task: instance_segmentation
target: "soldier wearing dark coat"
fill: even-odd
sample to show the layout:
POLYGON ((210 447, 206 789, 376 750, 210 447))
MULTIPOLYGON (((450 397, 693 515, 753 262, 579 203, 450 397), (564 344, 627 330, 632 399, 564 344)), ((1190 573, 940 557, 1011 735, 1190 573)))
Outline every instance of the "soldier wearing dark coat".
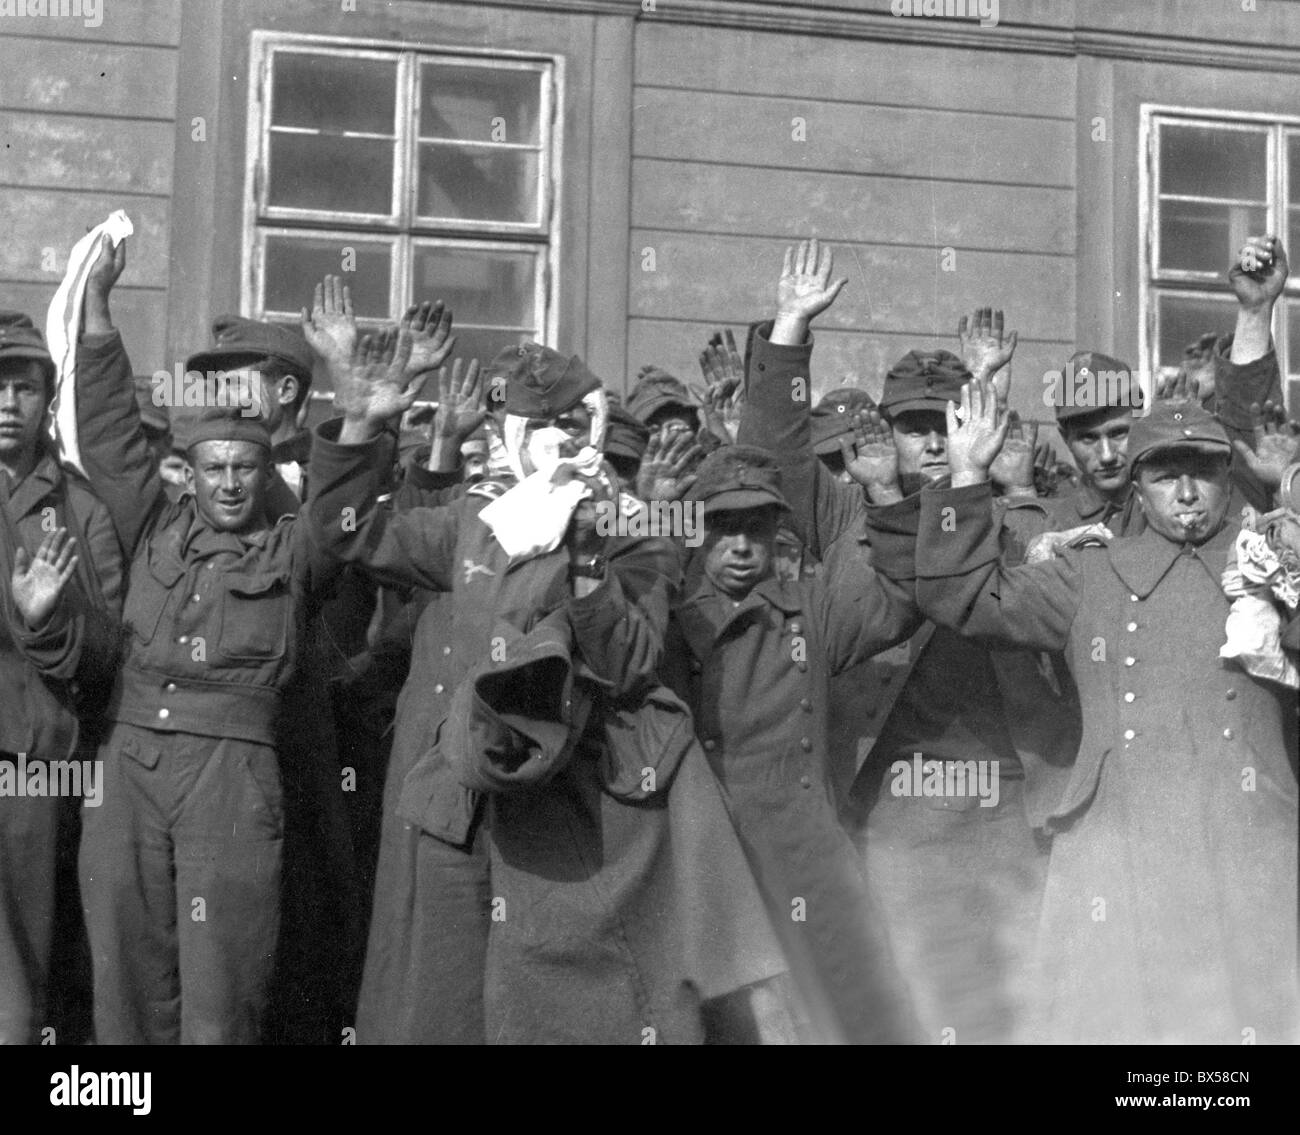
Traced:
POLYGON ((1128 441, 1137 498, 1148 522, 1143 533, 1032 565, 1009 569, 1000 559, 986 478, 1006 426, 992 397, 969 387, 962 397, 962 425, 950 415, 951 489, 924 488, 909 504, 920 512, 913 562, 908 540, 882 534, 876 544, 879 569, 902 579, 916 578, 918 602, 933 619, 977 640, 999 645, 1063 651, 1080 692, 1086 730, 1076 760, 1046 819, 1052 842, 1038 945, 1037 1040, 1064 1043, 1294 1043, 1297 1034, 1296 935, 1297 808, 1294 692, 1253 676, 1219 655, 1229 603, 1219 582, 1237 526, 1229 513, 1231 445, 1223 427, 1194 400, 1157 402, 1149 416, 1136 420, 1128 441))

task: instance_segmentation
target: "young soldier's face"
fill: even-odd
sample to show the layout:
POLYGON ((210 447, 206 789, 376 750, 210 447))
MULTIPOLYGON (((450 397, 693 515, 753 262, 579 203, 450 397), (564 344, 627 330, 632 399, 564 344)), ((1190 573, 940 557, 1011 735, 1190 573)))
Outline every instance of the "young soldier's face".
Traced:
POLYGON ((1119 493, 1129 484, 1130 474, 1127 459, 1127 447, 1132 418, 1131 409, 1123 407, 1112 407, 1090 415, 1067 427, 1065 434, 1066 443, 1084 479, 1103 494, 1119 493))
POLYGON ((269 451, 254 442, 212 440, 198 443, 191 451, 194 490, 198 512, 217 530, 239 533, 253 528, 263 520, 263 501, 270 473, 269 451))
POLYGON ((946 417, 943 412, 923 410, 908 410, 891 417, 890 423, 897 449, 900 476, 918 476, 927 481, 934 481, 950 473, 947 456, 946 417))
POLYGON ((734 600, 743 599, 752 588, 771 573, 774 559, 774 548, 781 510, 777 507, 761 507, 734 511, 722 511, 706 514, 704 544, 706 557, 704 570, 706 575, 725 595, 734 600))
POLYGON ((43 424, 47 405, 44 371, 40 363, 33 360, 17 359, 0 364, 0 459, 11 463, 21 460, 35 449, 43 424))
POLYGON ((557 461, 572 459, 590 442, 592 417, 586 406, 579 404, 552 419, 529 419, 520 458, 525 474, 531 474, 539 470, 552 471, 557 461))
POLYGON ((1177 543, 1202 544, 1217 531, 1227 511, 1230 489, 1227 456, 1210 454, 1191 449, 1161 450, 1141 462, 1136 477, 1136 489, 1148 524, 1161 535, 1177 543))

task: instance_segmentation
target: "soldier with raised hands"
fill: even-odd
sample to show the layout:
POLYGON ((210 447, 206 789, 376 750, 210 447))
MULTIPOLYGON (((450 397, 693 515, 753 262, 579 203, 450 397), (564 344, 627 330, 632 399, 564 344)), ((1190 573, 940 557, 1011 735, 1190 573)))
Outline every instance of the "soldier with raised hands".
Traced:
POLYGON ((918 515, 915 543, 893 531, 872 534, 881 571, 916 582, 918 603, 931 618, 971 638, 1007 647, 1062 651, 1080 691, 1085 733, 1068 781, 1049 808, 1050 860, 1039 939, 1037 1040, 1080 1043, 1292 1043, 1297 1030, 1296 941, 1297 791, 1289 756, 1294 750, 1294 694, 1219 658, 1228 601, 1219 579, 1238 525, 1229 514, 1231 447, 1226 429, 1195 400, 1163 399, 1133 424, 1128 443, 1135 495, 1147 525, 1140 535, 1073 550, 1040 564, 1009 568, 1001 558, 987 472, 1008 429, 1004 412, 985 387, 968 383, 947 418, 952 487, 928 487, 907 503, 918 515))

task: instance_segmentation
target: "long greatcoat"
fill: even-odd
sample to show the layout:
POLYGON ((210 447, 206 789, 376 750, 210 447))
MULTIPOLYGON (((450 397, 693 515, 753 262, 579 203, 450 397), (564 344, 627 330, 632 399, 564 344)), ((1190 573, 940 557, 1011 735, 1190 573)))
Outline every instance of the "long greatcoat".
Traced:
MULTIPOLYGON (((444 738, 445 719, 427 739, 428 752, 407 777, 398 810, 428 837, 470 856, 475 834, 486 830, 492 892, 484 894, 471 870, 464 933, 440 955, 407 959, 413 968, 455 966, 461 951, 484 949, 483 1022, 487 1040, 495 1042, 669 1043, 701 1040, 700 1002, 781 973, 784 965, 743 854, 697 745, 687 745, 670 785, 640 801, 614 792, 600 730, 634 725, 638 708, 655 689, 669 607, 679 571, 676 550, 667 540, 611 540, 608 579, 587 597, 572 597, 563 549, 512 563, 478 514, 491 500, 476 490, 449 505, 391 513, 378 507, 373 447, 345 447, 330 441, 323 428, 313 449, 311 474, 317 490, 308 510, 320 544, 345 562, 361 563, 378 581, 452 593, 450 626, 423 681, 429 696, 445 700, 447 718, 461 685, 497 668, 516 667, 541 624, 557 617, 572 633, 571 663, 596 701, 572 759, 545 784, 519 791, 488 789, 471 774, 482 757, 444 738)), ((536 717, 535 690, 523 681, 512 684, 519 704, 497 709, 524 718, 536 717)), ((407 925, 423 926, 420 907, 443 896, 412 893, 407 925)), ((647 748, 643 766, 654 769, 661 754, 647 748)))
POLYGON ((1009 569, 1000 566, 987 486, 922 491, 916 555, 918 603, 931 618, 988 642, 1064 652, 1080 692, 1086 730, 1068 786, 1047 820, 1053 836, 1039 940, 1043 1041, 1114 1043, 1286 1043, 1296 1041, 1297 787, 1293 766, 1295 694, 1253 678, 1217 654, 1229 605, 1219 579, 1236 526, 1229 524, 1201 548, 1169 542, 1153 530, 1041 564, 1009 569))

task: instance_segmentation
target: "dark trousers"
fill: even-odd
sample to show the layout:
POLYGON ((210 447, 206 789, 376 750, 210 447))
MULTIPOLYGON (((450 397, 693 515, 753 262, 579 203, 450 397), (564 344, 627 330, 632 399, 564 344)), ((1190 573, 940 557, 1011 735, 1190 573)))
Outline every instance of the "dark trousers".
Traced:
MULTIPOLYGON (((0 795, 0 1044, 33 1044, 45 1022, 45 1004, 55 912, 59 798, 0 795)), ((0 754, 0 760, 16 766, 14 754, 0 754)))
POLYGON ((118 723, 102 749, 104 785, 101 807, 84 809, 80 869, 81 887, 93 962, 96 1037, 100 1044, 183 1043, 254 1043, 259 1041, 278 931, 283 819, 280 776, 272 747, 236 740, 160 733, 118 723))

